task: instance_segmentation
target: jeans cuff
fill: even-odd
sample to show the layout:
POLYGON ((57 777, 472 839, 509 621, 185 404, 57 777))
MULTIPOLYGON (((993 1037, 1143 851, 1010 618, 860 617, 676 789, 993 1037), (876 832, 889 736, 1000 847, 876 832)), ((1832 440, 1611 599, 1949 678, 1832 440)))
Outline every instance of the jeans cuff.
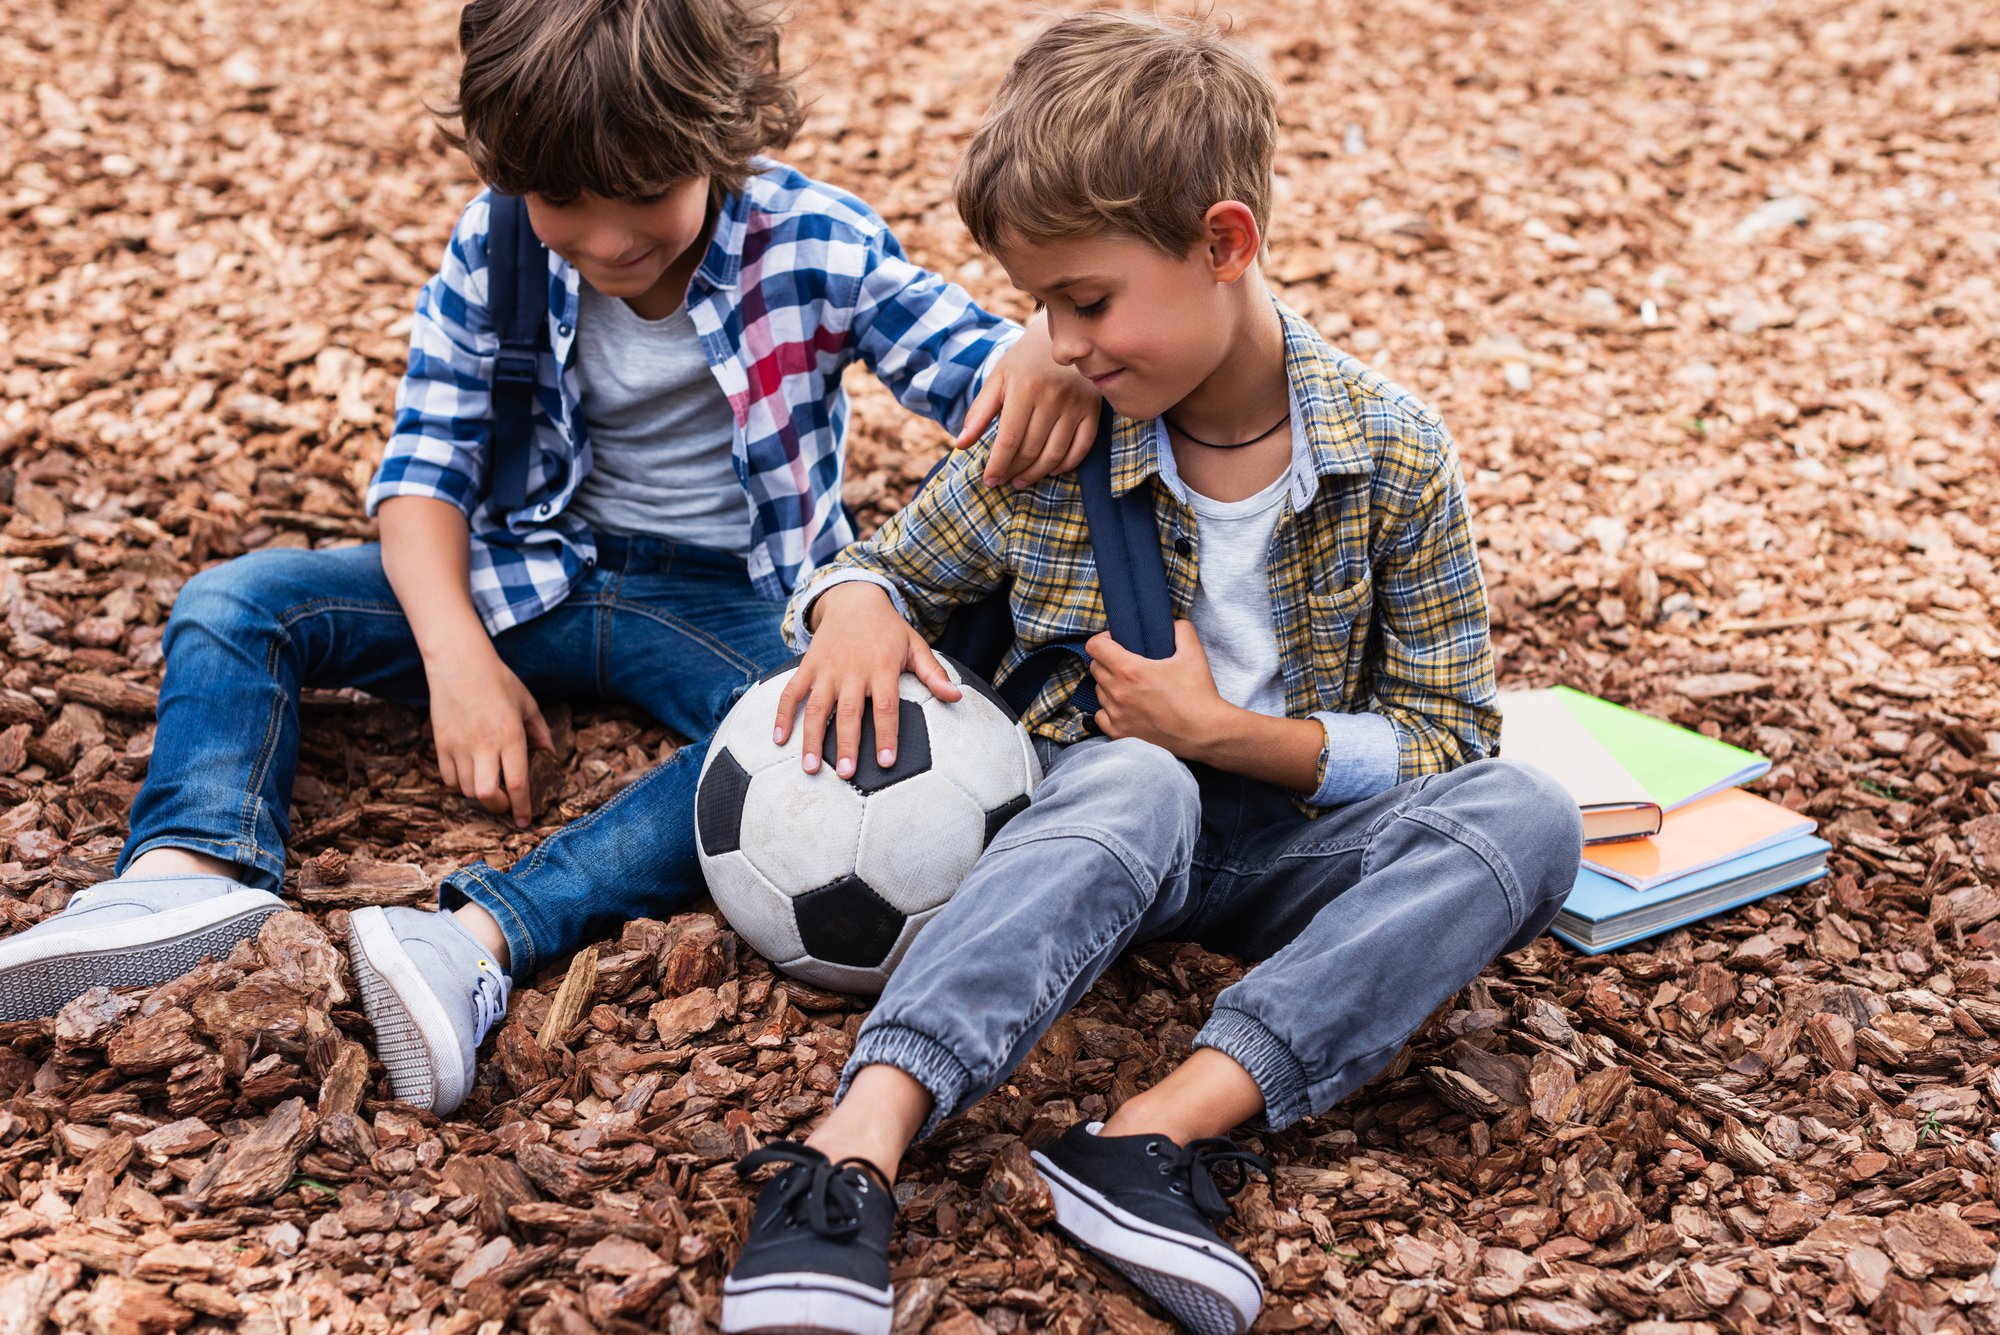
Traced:
POLYGON ((521 919, 501 892, 487 879, 500 880, 502 876, 484 862, 469 865, 447 876, 438 887, 440 910, 448 912, 468 902, 485 909, 497 923, 508 949, 508 974, 512 980, 518 981, 531 976, 537 964, 538 956, 534 943, 521 919))
POLYGON ((835 1103, 844 1098, 855 1076, 867 1065, 886 1065, 899 1069, 923 1086, 933 1097, 933 1108, 915 1138, 920 1140, 930 1135, 942 1121, 956 1112, 971 1083, 971 1074, 945 1043, 919 1031, 891 1023, 864 1027, 843 1072, 835 1103))
POLYGON ((1259 1123, 1271 1132, 1284 1129, 1314 1112, 1309 1101, 1309 1079, 1304 1067, 1288 1044, 1258 1020, 1239 1010, 1217 1008, 1194 1040, 1193 1047, 1211 1047, 1236 1061, 1254 1079, 1266 1101, 1259 1123))
POLYGON ((180 835, 164 835, 125 845, 116 864, 116 873, 121 874, 140 856, 151 851, 164 848, 196 853, 231 862, 238 868, 240 874, 231 878, 239 884, 283 895, 283 859, 264 852, 252 844, 234 840, 212 840, 180 835))

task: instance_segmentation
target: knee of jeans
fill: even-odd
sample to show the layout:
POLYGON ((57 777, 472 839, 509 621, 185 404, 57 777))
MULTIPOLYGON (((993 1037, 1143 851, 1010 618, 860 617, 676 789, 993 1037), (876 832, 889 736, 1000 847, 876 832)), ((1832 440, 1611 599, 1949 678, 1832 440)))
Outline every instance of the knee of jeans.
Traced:
POLYGON ((1560 902, 1575 886, 1582 848, 1581 814, 1573 797, 1554 778, 1533 766, 1503 759, 1478 761, 1465 772, 1465 791, 1482 814, 1483 834, 1509 856, 1523 893, 1535 903, 1560 902))
POLYGON ((1178 817, 1181 828, 1197 828, 1200 818, 1200 790, 1198 781, 1185 763, 1164 748, 1141 738, 1114 739, 1103 745, 1090 770, 1091 780, 1114 792, 1142 798, 1147 807, 1178 817))
POLYGON ((286 578, 281 568, 294 553, 272 551, 248 554, 198 573, 182 587, 173 605, 168 626, 169 636, 194 629, 236 636, 254 625, 270 622, 285 595, 286 578))

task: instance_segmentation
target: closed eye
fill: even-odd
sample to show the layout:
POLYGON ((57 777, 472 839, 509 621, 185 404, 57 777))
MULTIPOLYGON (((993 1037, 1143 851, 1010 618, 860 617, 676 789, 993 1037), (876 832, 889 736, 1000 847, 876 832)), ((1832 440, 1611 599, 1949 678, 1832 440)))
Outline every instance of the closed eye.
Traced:
POLYGON ((1101 298, 1086 305, 1076 305, 1073 310, 1077 316, 1084 318, 1092 318, 1102 314, 1106 307, 1109 298, 1101 298))

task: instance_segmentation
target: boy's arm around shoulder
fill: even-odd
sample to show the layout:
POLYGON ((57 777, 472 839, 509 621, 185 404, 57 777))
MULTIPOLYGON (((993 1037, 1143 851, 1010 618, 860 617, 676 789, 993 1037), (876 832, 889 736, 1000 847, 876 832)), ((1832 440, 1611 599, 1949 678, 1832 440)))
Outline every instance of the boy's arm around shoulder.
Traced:
POLYGON ((977 601, 1003 587, 1008 577, 1008 535, 1017 495, 1010 486, 989 487, 981 480, 991 443, 989 438, 966 450, 951 453, 911 500, 868 538, 850 545, 796 589, 787 608, 781 632, 793 648, 803 651, 811 640, 810 610, 821 595, 841 583, 864 580, 884 588, 901 616, 928 639, 935 639, 954 608, 977 601))
POLYGON ((850 327, 857 353, 902 405, 957 433, 992 367, 1021 334, 1018 324, 981 308, 961 286, 911 261, 884 223, 861 242, 860 273, 852 290, 850 327))
MULTIPOLYGON (((1426 412, 1406 427, 1410 449, 1399 450, 1387 469, 1378 469, 1377 500, 1389 510, 1376 533, 1372 554, 1374 638, 1372 712, 1388 720, 1395 737, 1395 782, 1452 769, 1491 754, 1498 742, 1499 725, 1488 605, 1455 443, 1436 417, 1426 412)), ((1321 772, 1339 761, 1338 715, 1328 715, 1329 748, 1321 772)))
POLYGON ((461 213, 438 271, 419 291, 411 330, 408 366, 397 393, 394 429, 365 501, 371 516, 391 496, 417 496, 449 502, 470 518, 483 492, 492 421, 492 374, 499 341, 490 321, 486 248, 488 206, 484 192, 461 213))

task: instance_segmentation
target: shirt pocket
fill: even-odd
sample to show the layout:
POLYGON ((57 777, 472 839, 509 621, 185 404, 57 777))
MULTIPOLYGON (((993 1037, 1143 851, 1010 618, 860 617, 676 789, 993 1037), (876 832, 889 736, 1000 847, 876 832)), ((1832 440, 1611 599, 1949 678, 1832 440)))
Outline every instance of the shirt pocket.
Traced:
POLYGON ((1307 601, 1312 641, 1311 654, 1322 707, 1334 711, 1346 710, 1362 671, 1372 616, 1372 579, 1365 574, 1349 585, 1330 592, 1308 594, 1307 601))

